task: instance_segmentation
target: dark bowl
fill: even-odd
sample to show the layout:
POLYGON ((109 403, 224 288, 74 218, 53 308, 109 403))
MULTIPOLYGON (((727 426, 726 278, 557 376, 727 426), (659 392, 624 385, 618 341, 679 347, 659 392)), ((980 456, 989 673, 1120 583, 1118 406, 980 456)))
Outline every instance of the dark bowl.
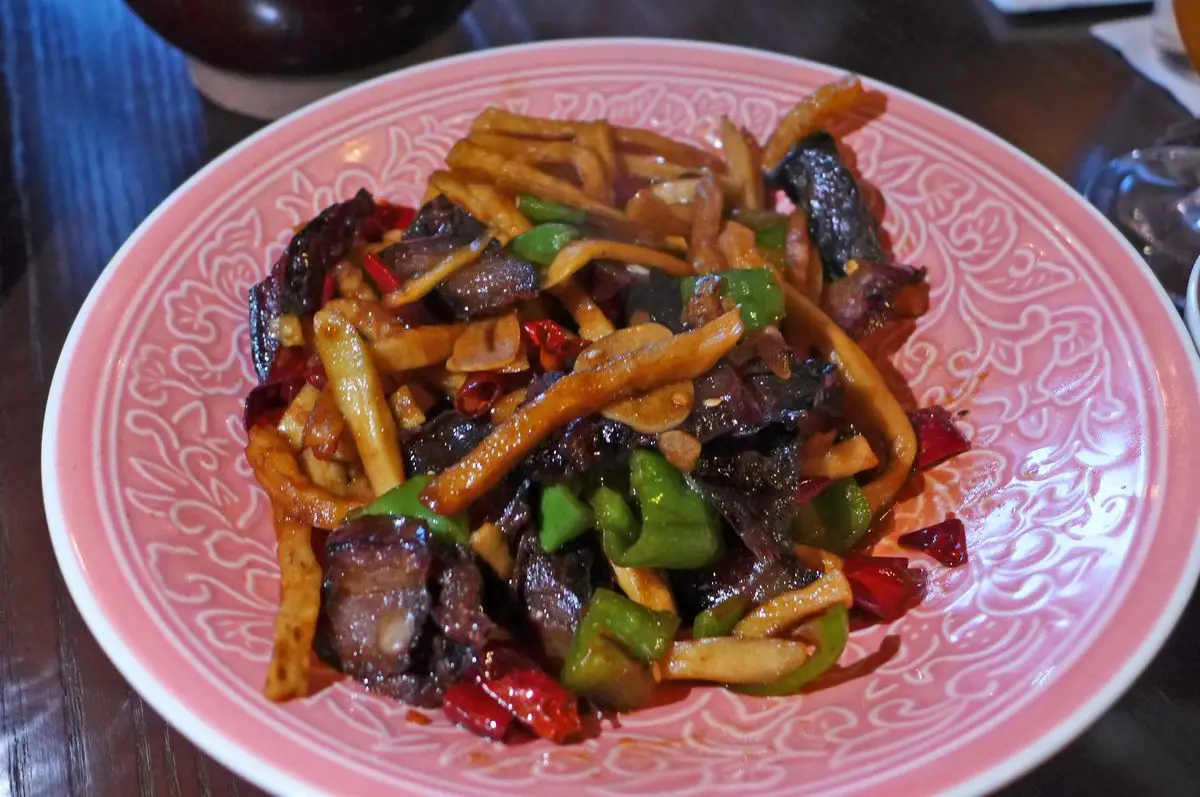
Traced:
POLYGON ((398 56, 433 38, 453 24, 471 0, 126 0, 127 4, 159 35, 192 57, 220 69, 254 74, 325 74, 354 70, 398 56))

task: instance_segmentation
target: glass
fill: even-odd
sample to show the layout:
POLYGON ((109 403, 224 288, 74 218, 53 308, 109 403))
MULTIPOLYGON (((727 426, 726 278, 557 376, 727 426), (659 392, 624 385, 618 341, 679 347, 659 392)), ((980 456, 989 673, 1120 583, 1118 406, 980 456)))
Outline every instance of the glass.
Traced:
MULTIPOLYGON (((1189 276, 1200 253, 1200 120, 1193 119, 1170 128, 1155 142, 1114 159, 1101 170, 1086 189, 1086 196, 1138 249, 1177 306, 1182 310, 1189 276)), ((1200 23, 1200 0, 1156 0, 1152 20, 1153 42, 1166 62, 1174 68, 1197 75, 1187 50, 1197 51, 1197 27, 1200 23)))

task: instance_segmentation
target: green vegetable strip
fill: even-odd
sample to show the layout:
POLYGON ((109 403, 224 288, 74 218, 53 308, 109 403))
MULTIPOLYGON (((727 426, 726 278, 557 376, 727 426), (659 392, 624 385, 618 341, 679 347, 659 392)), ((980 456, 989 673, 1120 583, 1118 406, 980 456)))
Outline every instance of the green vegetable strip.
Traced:
POLYGON ((657 452, 638 450, 630 458, 630 478, 631 488, 641 507, 642 520, 640 528, 625 500, 611 488, 601 487, 592 498, 605 553, 614 564, 624 567, 660 567, 674 569, 696 569, 712 563, 720 555, 722 543, 719 523, 702 498, 689 488, 681 473, 657 452))
MULTIPOLYGON (((732 270, 713 275, 721 280, 721 296, 739 306, 747 333, 779 322, 785 315, 783 291, 773 270, 768 268, 732 270)), ((685 304, 695 292, 698 277, 686 277, 681 280, 681 291, 685 304)))
POLYGON ((592 511, 564 483, 547 486, 542 492, 540 503, 541 524, 539 530, 539 537, 543 549, 548 552, 556 551, 564 545, 592 528, 594 520, 592 511))
POLYGON ((767 684, 732 687, 737 691, 755 696, 779 696, 795 694, 808 684, 834 666, 844 651, 849 633, 847 607, 842 604, 836 604, 819 617, 805 625, 816 641, 816 651, 795 670, 777 681, 767 684))
POLYGON ((418 475, 393 488, 359 511, 357 515, 380 515, 405 516, 424 521, 433 535, 452 542, 466 543, 471 533, 466 515, 459 515, 448 517, 433 512, 417 499, 431 478, 427 475, 418 475))
POLYGON ((523 195, 518 200, 517 205, 518 209, 527 219, 535 224, 558 222, 576 225, 583 224, 586 220, 586 213, 582 210, 529 195, 523 195))
POLYGON ((666 653, 680 624, 680 618, 671 612, 654 611, 608 589, 600 588, 593 594, 581 626, 585 626, 584 636, 602 634, 615 640, 637 658, 648 663, 661 659, 666 653))
POLYGON ((751 604, 750 596, 740 595, 733 595, 709 609, 698 614, 693 622, 693 638, 698 639, 712 637, 729 636, 738 622, 745 615, 751 604))
POLYGON ((849 552, 870 527, 872 515, 866 496, 852 476, 829 484, 809 505, 799 507, 792 529, 794 540, 803 544, 819 547, 839 555, 849 552))
POLYGON ((526 261, 544 266, 549 266, 563 247, 580 238, 581 232, 575 227, 560 223, 547 223, 539 225, 516 237, 510 242, 509 247, 514 254, 526 261))

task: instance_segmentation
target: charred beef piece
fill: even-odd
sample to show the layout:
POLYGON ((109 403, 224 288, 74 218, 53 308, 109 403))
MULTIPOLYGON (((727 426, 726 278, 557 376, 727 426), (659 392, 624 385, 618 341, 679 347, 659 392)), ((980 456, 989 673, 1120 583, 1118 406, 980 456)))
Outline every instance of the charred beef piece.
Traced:
POLYGON ((762 429, 766 423, 766 417, 756 398, 735 368, 728 363, 722 362, 694 381, 695 389, 693 411, 685 423, 685 430, 704 443, 728 435, 741 435, 752 434, 762 429))
POLYGON ((791 521, 795 513, 796 493, 800 483, 799 444, 794 433, 775 426, 775 430, 749 439, 727 438, 706 446, 692 474, 693 482, 702 495, 723 515, 754 556, 761 559, 774 560, 786 555, 789 547, 791 521))
POLYGON ((426 423, 417 434, 406 442, 403 451, 408 476, 430 473, 440 473, 464 457, 482 441, 492 429, 490 421, 485 418, 467 419, 453 410, 445 410, 426 423))
POLYGON ((404 238, 417 238, 455 236, 461 239, 470 240, 480 235, 485 230, 483 225, 443 195, 439 195, 424 205, 405 232, 404 238))
POLYGON ((639 310, 648 315, 651 322, 667 327, 672 332, 677 334, 683 331, 683 302, 678 280, 657 269, 651 268, 645 276, 636 272, 634 277, 625 288, 625 319, 631 319, 639 310))
POLYGON ((905 286, 920 283, 924 278, 924 270, 879 262, 859 261, 858 268, 843 279, 828 285, 823 296, 822 306, 836 324, 854 338, 861 338, 877 329, 890 319, 892 312, 892 301, 898 291, 905 286))
POLYGON ((497 241, 491 241, 477 261, 452 275, 438 286, 437 293, 459 317, 469 319, 506 312, 522 302, 536 297, 541 289, 537 270, 532 264, 513 255, 497 241))
POLYGON ((823 306, 838 325, 854 337, 861 337, 881 326, 891 317, 891 300, 904 285, 917 283, 924 279, 924 270, 893 263, 880 244, 877 221, 868 208, 854 174, 841 159, 835 139, 825 131, 819 131, 796 144, 777 169, 775 178, 795 204, 808 212, 810 234, 819 249, 827 280, 823 306), (847 262, 855 260, 859 268, 848 273, 847 262))
MULTIPOLYGON (((536 267, 513 255, 497 241, 492 241, 476 261, 443 280, 436 289, 437 296, 459 317, 469 319, 502 313, 521 302, 535 297, 539 291, 539 281, 536 267)), ((469 244, 473 239, 454 234, 435 237, 407 238, 382 251, 379 256, 390 270, 402 279, 410 279, 426 272, 440 260, 454 251, 469 244)))
POLYGON ((752 359, 742 370, 742 375, 758 402, 768 423, 782 423, 791 428, 796 428, 806 414, 829 403, 837 392, 836 367, 818 357, 812 357, 800 362, 793 356, 791 360, 787 379, 780 377, 760 358, 752 359))
POLYGON ((446 688, 464 676, 486 644, 492 624, 482 609, 483 577, 476 564, 461 549, 434 541, 423 523, 407 517, 362 516, 331 533, 326 542, 327 560, 323 590, 320 648, 331 653, 337 668, 371 688, 416 705, 437 705, 446 688))
POLYGON ((529 529, 520 540, 512 580, 515 593, 524 610, 525 618, 541 645, 547 660, 557 668, 566 655, 583 610, 593 592, 592 570, 596 560, 593 548, 586 544, 552 553, 543 551, 536 529, 529 529))
POLYGON ((536 479, 558 480, 567 477, 586 473, 599 464, 606 464, 621 459, 636 447, 652 447, 656 441, 654 436, 639 433, 624 424, 597 416, 592 416, 574 420, 567 427, 544 442, 524 462, 525 470, 536 479))
POLYGON ((687 329, 697 329, 706 324, 717 319, 725 310, 720 294, 720 278, 716 275, 706 275, 697 279, 693 293, 684 305, 682 321, 683 327, 687 329))
POLYGON ((853 173, 841 158, 836 141, 827 131, 817 131, 794 145, 776 170, 775 179, 795 205, 808 213, 810 235, 818 248, 827 279, 832 282, 846 277, 846 263, 851 260, 881 262, 887 258, 879 241, 876 221, 869 209, 853 173))
POLYGON ((310 315, 318 309, 327 273, 349 250, 362 226, 375 210, 375 203, 368 191, 360 190, 353 198, 325 209, 294 236, 266 279, 251 289, 249 300, 249 323, 252 359, 259 379, 266 380, 280 346, 271 329, 272 321, 282 314, 310 315))
POLYGON ((679 607, 684 616, 691 616, 710 608, 735 595, 747 595, 755 606, 777 595, 805 587, 820 578, 819 572, 807 568, 789 553, 770 560, 757 558, 745 549, 732 550, 710 570, 671 571, 672 584, 679 607))
POLYGON ((483 577, 478 567, 470 557, 457 547, 446 547, 439 551, 437 563, 439 567, 437 601, 432 616, 444 635, 452 641, 476 650, 482 650, 487 641, 487 636, 493 625, 482 609, 483 587, 483 577))
POLYGON ((364 516, 331 533, 326 542, 327 561, 323 591, 322 609, 328 622, 328 640, 342 670, 372 688, 390 692, 396 680, 414 665, 414 653, 434 603, 427 584, 433 567, 433 553, 427 528, 422 523, 408 518, 381 516, 364 516))

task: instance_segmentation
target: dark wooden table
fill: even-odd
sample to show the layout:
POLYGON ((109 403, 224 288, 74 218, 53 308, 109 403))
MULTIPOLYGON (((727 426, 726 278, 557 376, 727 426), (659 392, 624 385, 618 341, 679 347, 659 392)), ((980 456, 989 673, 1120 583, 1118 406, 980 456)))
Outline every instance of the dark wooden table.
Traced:
MULTIPOLYGON (((109 664, 72 605, 55 565, 43 514, 38 468, 42 414, 55 363, 74 314, 108 259, 142 219, 184 179, 260 125, 216 108, 195 95, 180 55, 144 28, 117 0, 0 0, 0 699, 0 795, 219 795, 260 793, 216 764, 163 722, 109 664)), ((642 35, 715 40, 814 58, 885 80, 935 101, 993 130, 1080 188, 1109 157, 1155 138, 1164 127, 1187 116, 1165 93, 1140 77, 1087 33, 1087 25, 1117 11, 1059 14, 1010 22, 982 0, 693 0, 478 0, 454 32, 460 50, 570 36, 642 35)), ((1200 794, 1200 602, 1193 600, 1177 631, 1133 689, 1086 734, 1039 769, 1010 787, 1006 794, 1200 794)))

